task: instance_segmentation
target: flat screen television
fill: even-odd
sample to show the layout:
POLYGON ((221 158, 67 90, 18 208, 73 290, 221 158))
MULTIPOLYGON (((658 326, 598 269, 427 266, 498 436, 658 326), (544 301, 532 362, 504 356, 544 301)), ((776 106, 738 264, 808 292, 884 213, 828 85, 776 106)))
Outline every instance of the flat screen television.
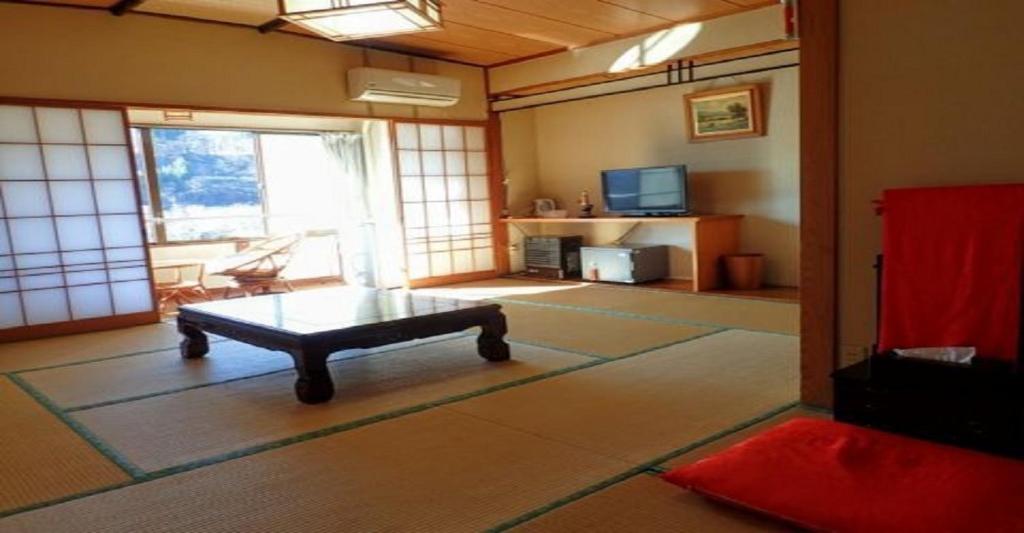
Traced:
POLYGON ((685 165, 609 170, 602 171, 602 186, 605 212, 633 216, 668 216, 685 214, 689 212, 687 189, 687 173, 685 165))

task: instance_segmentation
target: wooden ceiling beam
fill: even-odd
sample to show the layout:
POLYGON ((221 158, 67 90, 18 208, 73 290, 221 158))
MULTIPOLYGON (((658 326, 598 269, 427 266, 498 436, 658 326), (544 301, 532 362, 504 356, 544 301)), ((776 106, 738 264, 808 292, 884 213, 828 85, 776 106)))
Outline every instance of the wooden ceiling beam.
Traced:
POLYGON ((263 34, 275 31, 283 27, 288 23, 286 20, 280 18, 276 18, 259 25, 257 28, 258 32, 263 34))
POLYGON ((119 0, 118 2, 109 8, 111 13, 116 16, 122 16, 127 12, 142 4, 146 0, 119 0))

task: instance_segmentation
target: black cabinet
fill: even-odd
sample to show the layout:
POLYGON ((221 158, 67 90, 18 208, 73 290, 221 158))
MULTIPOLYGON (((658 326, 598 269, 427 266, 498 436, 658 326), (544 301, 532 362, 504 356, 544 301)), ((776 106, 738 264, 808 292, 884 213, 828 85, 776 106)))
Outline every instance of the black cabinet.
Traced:
POLYGON ((968 366, 898 358, 883 354, 834 372, 834 416, 836 420, 968 448, 1024 458, 1024 377, 1008 365, 978 360, 968 366))

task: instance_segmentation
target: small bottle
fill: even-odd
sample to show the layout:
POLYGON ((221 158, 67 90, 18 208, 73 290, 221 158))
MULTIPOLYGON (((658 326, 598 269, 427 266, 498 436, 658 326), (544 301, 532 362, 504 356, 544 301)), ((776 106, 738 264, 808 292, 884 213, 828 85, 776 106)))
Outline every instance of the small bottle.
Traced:
POLYGON ((599 270, 596 262, 591 262, 588 269, 588 273, 587 280, 598 281, 599 279, 599 270))

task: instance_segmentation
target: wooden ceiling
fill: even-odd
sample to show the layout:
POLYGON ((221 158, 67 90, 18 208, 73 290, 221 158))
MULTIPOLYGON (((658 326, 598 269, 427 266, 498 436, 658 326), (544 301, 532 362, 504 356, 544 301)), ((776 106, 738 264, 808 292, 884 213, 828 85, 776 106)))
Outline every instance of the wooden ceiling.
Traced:
MULTIPOLYGON (((349 43, 481 66, 494 66, 652 31, 680 23, 713 18, 776 4, 779 0, 441 0, 444 30, 424 33, 358 41, 349 43)), ((24 0, 18 3, 55 5, 93 9, 108 9, 133 13, 210 21, 256 28, 276 20, 278 0, 24 0)), ((270 24, 274 30, 312 36, 309 32, 290 24, 270 24)))

